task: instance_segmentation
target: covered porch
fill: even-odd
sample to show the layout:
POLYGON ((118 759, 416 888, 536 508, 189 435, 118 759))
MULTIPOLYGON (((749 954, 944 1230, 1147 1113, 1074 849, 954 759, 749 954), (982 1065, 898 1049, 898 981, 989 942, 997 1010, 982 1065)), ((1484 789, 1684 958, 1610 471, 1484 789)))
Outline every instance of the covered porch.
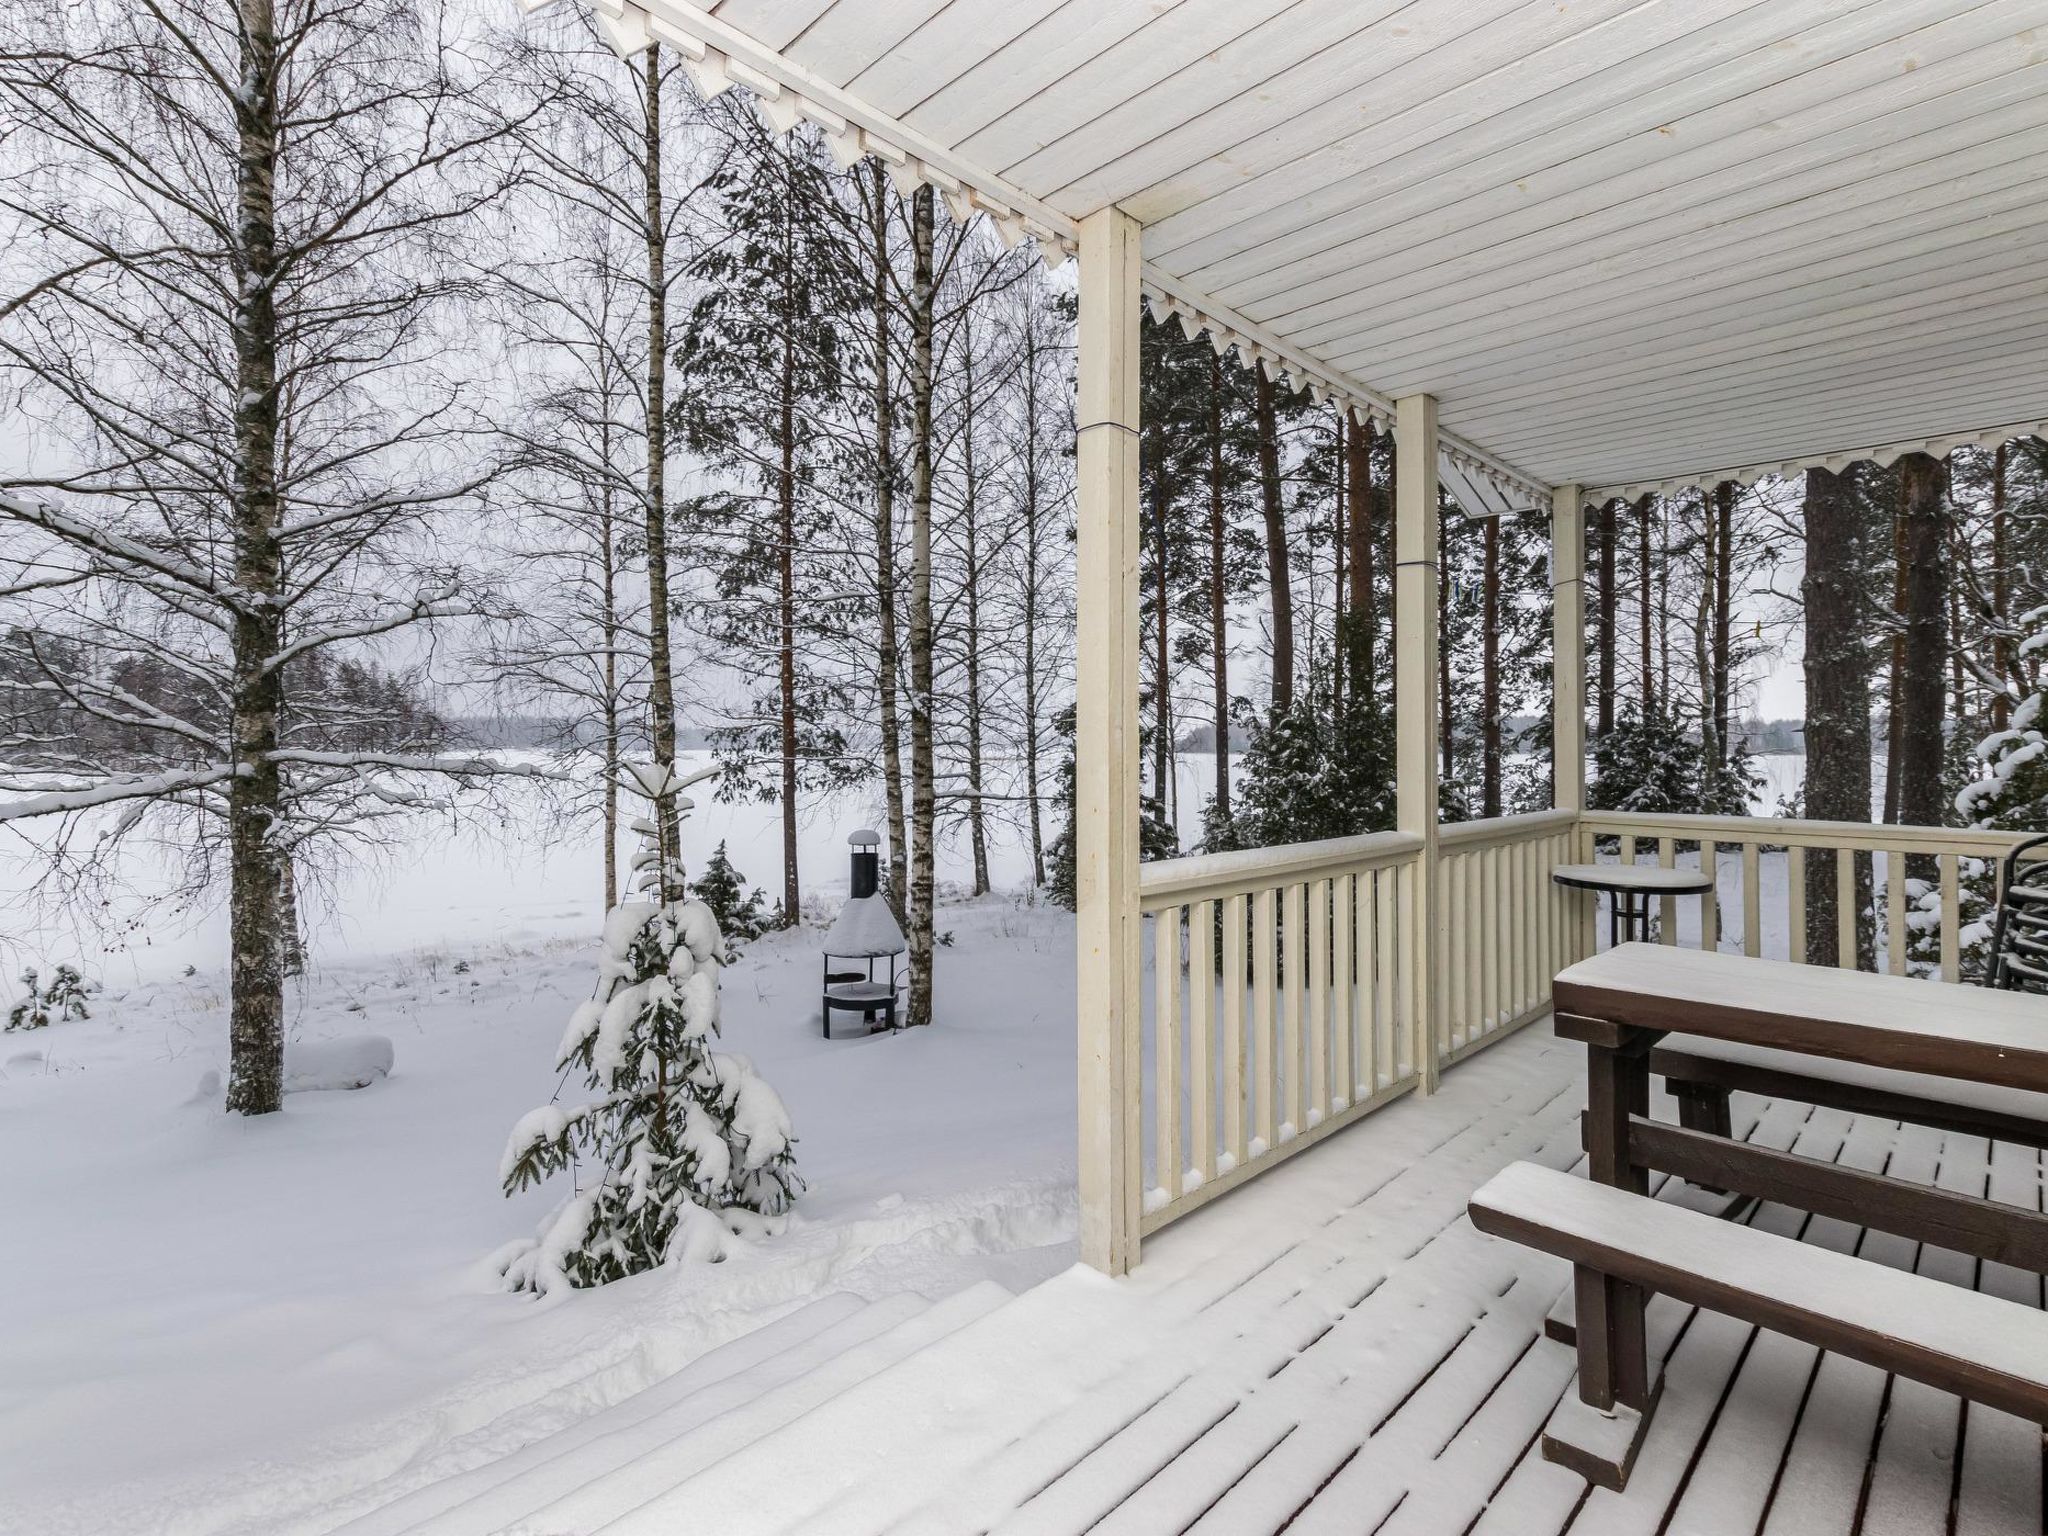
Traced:
MULTIPOLYGON (((1583 1055, 1548 1035, 1552 978, 1599 947, 1592 897, 1552 882, 1556 865, 1608 859, 1701 869, 1712 894, 1662 899, 1660 939, 1805 962, 1816 948, 1807 890, 1832 875, 1835 960, 1859 963, 1859 864, 1874 870, 1877 968, 1905 975, 1914 928, 1939 957, 1929 988, 1961 981, 1963 861, 2002 857, 2015 834, 1829 822, 1593 812, 1585 804, 1585 512, 1614 497, 1825 470, 2048 430, 2048 303, 2035 214, 2048 136, 2038 3, 1539 3, 870 5, 858 0, 598 0, 621 46, 676 46, 706 89, 747 88, 772 124, 818 123, 845 158, 867 154, 1079 270, 1076 804, 1081 1256, 1117 1286, 1071 1276, 1024 1299, 1028 1338, 990 1343, 976 1370, 1020 1373, 1018 1391, 926 1426, 922 1455, 952 1473, 914 1513, 878 1472, 848 1459, 836 1517, 913 1530, 2037 1530, 2042 1447, 2035 1427, 1708 1312, 1653 1308, 1651 1347, 1678 1362, 1626 1493, 1605 1493, 1540 1458, 1538 1433, 1571 1382, 1571 1353, 1540 1337, 1568 1266, 1481 1237, 1462 1218, 1471 1190, 1514 1158, 1576 1165, 1583 1055), (1393 435, 1397 828, 1328 842, 1140 863, 1139 325, 1144 311, 1393 435), (1445 827, 1438 812, 1438 513, 1446 488, 1474 516, 1541 505, 1551 520, 1552 809, 1445 827), (1933 901, 1909 911, 1898 875, 1909 857, 1932 869, 1933 901), (1340 1154, 1295 1156, 1368 1117, 1340 1154)), ((1788 1101, 1741 1100, 1736 1137, 2042 1209, 2039 1153, 1788 1101)), ((2040 1277, 1753 1201, 1740 1220, 2041 1305, 2040 1277)))

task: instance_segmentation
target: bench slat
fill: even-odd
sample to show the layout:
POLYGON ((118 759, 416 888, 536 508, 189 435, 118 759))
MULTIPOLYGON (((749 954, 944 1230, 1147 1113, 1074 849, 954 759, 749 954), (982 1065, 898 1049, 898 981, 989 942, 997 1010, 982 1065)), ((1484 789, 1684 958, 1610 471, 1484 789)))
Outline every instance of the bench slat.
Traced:
POLYGON ((1623 1280, 1808 1341, 1826 1349, 2048 1425, 2048 1313, 1621 1191, 1534 1164, 1516 1162, 1475 1192, 1468 1209, 1477 1228, 1623 1280))

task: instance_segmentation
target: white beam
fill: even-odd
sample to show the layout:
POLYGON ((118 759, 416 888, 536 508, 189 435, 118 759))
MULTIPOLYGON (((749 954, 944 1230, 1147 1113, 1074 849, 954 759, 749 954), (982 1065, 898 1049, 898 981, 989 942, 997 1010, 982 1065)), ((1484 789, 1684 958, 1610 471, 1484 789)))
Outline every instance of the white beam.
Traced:
POLYGON ((1139 894, 1139 400, 1140 232, 1136 222, 1112 208, 1092 215, 1080 224, 1077 479, 1077 690, 1074 830, 1076 858, 1080 1244, 1083 1261, 1111 1275, 1124 1274, 1137 1260, 1141 1216, 1140 975, 1142 963, 1139 894))
POLYGON ((1437 402, 1430 396, 1410 396, 1397 402, 1395 500, 1395 611, 1397 828, 1424 838, 1405 939, 1416 1001, 1413 1048, 1423 1093, 1435 1091, 1435 956, 1438 951, 1434 882, 1437 854, 1439 785, 1437 679, 1439 645, 1437 592, 1439 531, 1437 402))

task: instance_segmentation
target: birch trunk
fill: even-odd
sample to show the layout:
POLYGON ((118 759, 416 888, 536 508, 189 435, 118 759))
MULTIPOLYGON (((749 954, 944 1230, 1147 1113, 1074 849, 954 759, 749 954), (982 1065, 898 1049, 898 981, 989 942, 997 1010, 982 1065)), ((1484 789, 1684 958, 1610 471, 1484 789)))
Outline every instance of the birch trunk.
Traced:
POLYGON ((1035 886, 1043 887, 1047 881, 1040 802, 1039 727, 1040 712, 1037 643, 1040 566, 1039 493, 1037 446, 1039 431, 1038 371, 1036 315, 1028 315, 1025 336, 1025 402, 1024 493, 1025 567, 1023 579, 1024 740, 1029 828, 1035 886))
POLYGON ((933 365, 935 208, 932 188, 925 184, 912 197, 913 262, 911 388, 913 410, 912 551, 909 620, 911 691, 911 864, 908 939, 911 974, 906 1022, 913 1027, 932 1023, 934 989, 935 801, 932 712, 934 680, 932 615, 933 365))
POLYGON ((1375 707, 1377 688, 1376 630, 1377 617, 1373 554, 1373 492, 1371 476, 1372 428, 1356 421, 1347 410, 1345 469, 1348 491, 1349 600, 1346 617, 1346 639, 1353 706, 1369 710, 1375 707))
MULTIPOLYGON (((648 284, 646 406, 647 457, 643 511, 648 568, 649 686, 650 741, 655 762, 673 766, 677 754, 671 649, 665 507, 667 322, 666 317, 666 228, 663 216, 661 59, 659 44, 650 44, 644 55, 643 129, 644 221, 648 284)), ((678 815, 673 795, 656 802, 664 871, 663 901, 681 899, 680 846, 678 815)))
POLYGON ((872 163, 873 308, 875 372, 876 506, 875 516, 876 570, 879 625, 877 672, 889 847, 889 900, 900 923, 906 919, 908 861, 897 684, 900 660, 897 614, 894 534, 895 478, 890 263, 888 235, 888 183, 884 167, 877 161, 872 163))
MULTIPOLYGON (((243 768, 229 790, 231 988, 228 1111, 252 1115, 282 1108, 283 1003, 282 884, 280 851, 272 836, 280 823, 281 783, 274 757, 280 735, 282 608, 272 601, 244 604, 233 621, 231 725, 235 761, 243 768)), ((278 48, 273 0, 240 0, 240 86, 236 98, 239 287, 233 317, 237 386, 235 433, 237 481, 233 497, 235 581, 246 595, 275 599, 282 587, 277 453, 279 417, 275 237, 275 180, 278 144, 278 48)))
POLYGON ((969 792, 968 814, 972 865, 972 894, 979 896, 989 892, 988 842, 985 809, 981 677, 980 586, 976 457, 975 453, 976 393, 971 330, 962 324, 963 396, 962 451, 965 564, 965 667, 969 792))

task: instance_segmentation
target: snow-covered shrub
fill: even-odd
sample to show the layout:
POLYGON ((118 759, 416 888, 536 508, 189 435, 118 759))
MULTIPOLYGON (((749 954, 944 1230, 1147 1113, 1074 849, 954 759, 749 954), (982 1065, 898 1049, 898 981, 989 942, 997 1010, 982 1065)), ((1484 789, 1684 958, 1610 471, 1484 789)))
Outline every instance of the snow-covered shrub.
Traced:
POLYGON ((505 1148, 499 1175, 508 1195, 562 1172, 574 1178, 574 1192, 543 1221, 535 1240, 501 1257, 504 1279, 516 1291, 600 1285, 667 1262, 723 1258, 730 1236, 786 1212, 804 1186, 795 1165, 790 1120, 779 1098, 745 1057, 716 1051, 725 942, 710 906, 683 894, 681 863, 663 847, 685 801, 669 771, 635 768, 634 777, 656 804, 655 818, 639 823, 649 844, 634 864, 653 899, 623 902, 607 916, 594 995, 574 1011, 556 1055, 559 1069, 582 1072, 589 1098, 580 1104, 545 1104, 518 1121, 505 1148))
POLYGON ((32 968, 25 969, 19 979, 25 990, 9 1008, 4 1031, 22 1031, 46 1027, 54 1020, 82 1020, 90 1017, 87 1000, 91 990, 76 967, 59 963, 47 988, 39 986, 39 972, 32 968))
POLYGON ((10 1006, 5 1027, 5 1031, 22 1031, 48 1027, 50 1018, 39 987, 38 973, 31 967, 23 971, 19 979, 26 991, 10 1006))

